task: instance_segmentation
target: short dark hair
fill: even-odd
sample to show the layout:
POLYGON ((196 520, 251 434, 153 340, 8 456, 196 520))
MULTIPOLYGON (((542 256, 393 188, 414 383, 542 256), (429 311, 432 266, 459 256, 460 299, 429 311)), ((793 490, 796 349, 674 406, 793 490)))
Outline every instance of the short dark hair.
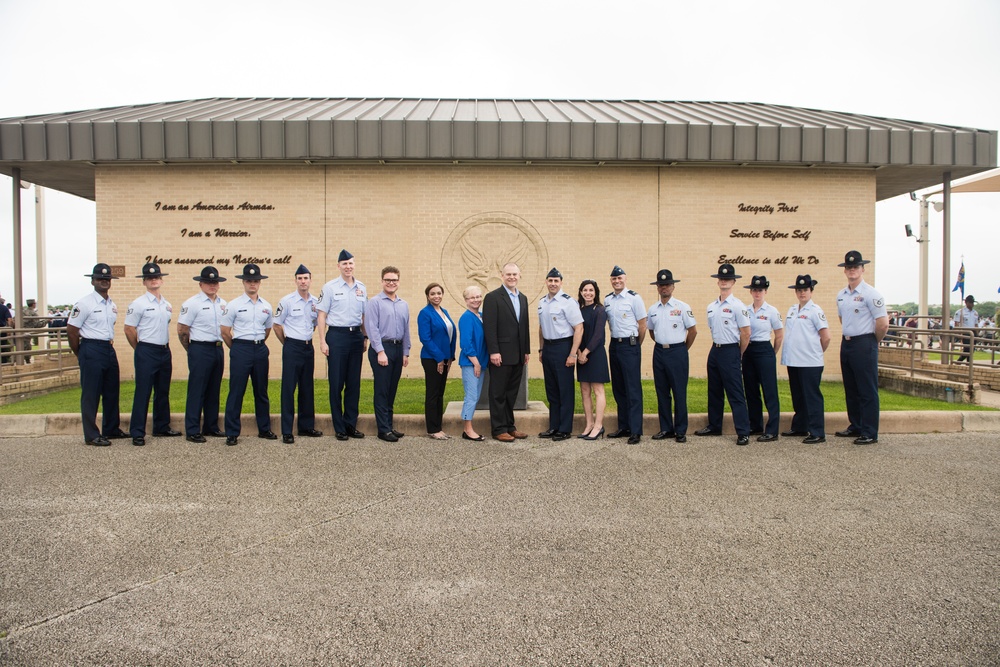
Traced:
POLYGON ((587 285, 593 286, 595 291, 595 297, 594 304, 600 303, 600 289, 598 283, 591 279, 584 279, 581 283, 578 289, 578 302, 581 307, 585 307, 585 301, 582 295, 582 289, 587 285))
POLYGON ((381 272, 381 277, 385 278, 383 277, 388 273, 394 273, 400 276, 400 272, 398 268, 390 265, 383 268, 381 272))

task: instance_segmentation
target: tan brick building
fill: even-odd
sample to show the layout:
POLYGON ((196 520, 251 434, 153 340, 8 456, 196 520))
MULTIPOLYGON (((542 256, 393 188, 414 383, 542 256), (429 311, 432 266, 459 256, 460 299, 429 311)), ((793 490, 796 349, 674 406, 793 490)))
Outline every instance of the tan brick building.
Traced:
MULTIPOLYGON (((162 290, 175 309, 198 288, 192 279, 204 264, 214 264, 230 279, 219 293, 228 300, 242 293, 236 276, 246 261, 260 263, 269 277, 260 293, 274 305, 294 288, 293 271, 302 262, 314 272, 314 293, 337 274, 336 257, 342 247, 356 254, 356 275, 377 293, 380 267, 393 263, 402 273, 401 295, 410 303, 413 338, 426 284, 434 280, 446 286, 446 306, 457 321, 464 307, 460 292, 468 284, 497 287, 500 267, 511 259, 521 264, 523 289, 533 304, 544 291, 544 274, 554 265, 566 276, 564 288, 573 295, 581 279, 594 278, 606 293, 612 266, 621 265, 648 307, 657 297, 650 284, 659 268, 669 268, 681 281, 674 296, 692 305, 701 333, 692 351, 692 373, 703 375, 709 339, 704 312, 718 290, 710 276, 723 261, 733 262, 742 276, 736 293, 749 302, 749 291, 740 289, 753 274, 766 274, 773 284, 767 299, 783 313, 795 299, 788 287, 799 273, 818 279, 815 298, 831 319, 834 342, 827 354, 827 368, 836 375, 839 341, 834 297, 845 281, 837 265, 850 248, 874 257, 875 201, 996 166, 997 133, 764 105, 484 101, 362 100, 209 100, 0 121, 0 171, 97 200, 98 259, 124 269, 111 294, 122 309, 143 290, 136 276, 145 261, 157 261, 169 275, 162 290), (31 142, 40 129, 49 141, 42 149, 31 142)), ((175 345, 175 378, 186 377, 186 359, 175 345)), ((131 355, 120 354, 123 377, 132 374, 131 355)), ((877 286, 878 258, 865 277, 877 286)), ((272 354, 272 377, 279 375, 280 354, 272 354)), ((645 375, 650 375, 651 348, 644 356, 645 375)), ((316 377, 326 377, 325 363, 320 359, 316 377)), ((410 365, 408 375, 420 375, 419 363, 410 365)))

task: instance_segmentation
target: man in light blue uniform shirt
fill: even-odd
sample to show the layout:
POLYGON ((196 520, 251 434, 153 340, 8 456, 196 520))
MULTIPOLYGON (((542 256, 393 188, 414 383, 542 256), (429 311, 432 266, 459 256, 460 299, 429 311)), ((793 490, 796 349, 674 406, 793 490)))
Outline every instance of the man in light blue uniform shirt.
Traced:
POLYGON ((223 340, 230 349, 230 386, 225 409, 226 446, 237 446, 241 428, 242 406, 248 380, 252 383, 258 434, 261 439, 276 440, 277 436, 271 431, 268 389, 269 355, 266 341, 271 332, 273 321, 273 312, 270 304, 258 294, 262 280, 268 277, 261 274, 259 266, 253 263, 245 265, 241 275, 235 276, 243 282, 244 294, 232 300, 228 305, 223 316, 220 327, 223 340))
POLYGON ((350 437, 363 438, 364 434, 357 430, 362 364, 366 345, 363 324, 364 311, 368 300, 366 286, 354 277, 355 264, 353 255, 343 248, 338 257, 340 276, 324 285, 317 306, 318 324, 321 334, 321 351, 328 359, 329 397, 333 426, 337 440, 346 440, 350 437))
POLYGON ((382 268, 381 277, 383 290, 366 303, 364 325, 370 341, 368 356, 373 373, 374 389, 373 401, 379 439, 389 442, 397 442, 405 434, 393 428, 394 402, 403 367, 408 366, 408 359, 411 347, 408 304, 397 295, 400 277, 400 271, 392 265, 382 268))
POLYGON ((878 443, 880 404, 878 389, 878 347, 888 329, 888 316, 882 295, 862 279, 868 260, 863 259, 859 251, 849 251, 845 256, 845 261, 837 265, 843 267, 849 285, 839 292, 837 297, 838 315, 842 325, 843 340, 841 345, 840 358, 849 423, 847 430, 835 432, 838 437, 853 437, 855 445, 868 445, 878 443))
POLYGON ((642 299, 635 291, 626 289, 626 272, 617 264, 612 270, 610 278, 612 293, 606 296, 604 304, 611 334, 609 349, 610 370, 613 394, 617 403, 618 429, 607 436, 613 438, 628 437, 628 444, 639 444, 642 435, 643 405, 641 377, 641 346, 646 334, 646 311, 642 299))
POLYGON ((86 274, 95 290, 75 303, 67 324, 67 336, 70 347, 77 356, 80 370, 82 423, 86 445, 110 446, 110 440, 129 437, 120 429, 120 406, 119 399, 120 385, 119 364, 113 344, 115 324, 117 320, 117 308, 108 294, 113 277, 110 265, 99 263, 94 266, 92 274, 86 274), (99 402, 103 408, 103 424, 101 430, 96 427, 96 418, 99 402))
POLYGON ((742 371, 750 424, 750 435, 758 434, 758 442, 777 441, 780 428, 780 403, 778 393, 776 364, 784 334, 783 325, 779 311, 764 300, 770 284, 766 277, 754 275, 746 288, 751 291, 752 302, 749 306, 751 325, 750 342, 742 358, 742 371), (765 425, 763 418, 763 406, 767 408, 768 418, 765 425), (763 393, 763 405, 761 399, 763 393))
POLYGON ((549 405, 549 429, 539 434, 543 438, 550 438, 557 441, 571 438, 575 399, 574 371, 583 332, 583 319, 578 302, 562 290, 563 276, 554 266, 546 276, 547 295, 540 300, 537 311, 539 320, 539 356, 542 364, 546 395, 549 405))
POLYGON ((688 419, 686 394, 689 376, 689 351, 697 335, 696 322, 692 310, 689 305, 673 297, 674 285, 681 281, 673 279, 671 270, 662 269, 658 272, 656 281, 649 284, 657 286, 659 300, 648 309, 647 316, 647 328, 654 344, 653 363, 654 384, 657 396, 660 431, 651 438, 658 440, 674 437, 678 443, 686 442, 688 419))
POLYGON ((218 294, 220 282, 226 281, 214 266, 206 266, 194 280, 199 282, 200 291, 182 304, 177 327, 178 337, 187 354, 189 372, 185 414, 185 435, 189 442, 206 443, 206 436, 219 437, 226 436, 219 428, 219 412, 221 385, 224 369, 224 353, 220 326, 227 304, 218 294))
POLYGON ((165 275, 156 263, 148 263, 143 266, 141 278, 147 291, 130 304, 126 315, 124 331, 126 338, 134 350, 135 390, 130 425, 130 432, 135 446, 145 446, 145 427, 148 414, 150 395, 153 394, 153 432, 154 436, 171 437, 181 436, 180 432, 170 428, 170 411, 169 394, 172 371, 172 357, 169 346, 169 325, 172 314, 172 306, 160 293, 165 275))
POLYGON ((298 434, 310 437, 320 437, 323 433, 315 428, 314 383, 314 370, 315 362, 313 337, 318 321, 316 297, 310 294, 311 272, 301 263, 295 273, 296 290, 283 298, 275 311, 273 327, 276 336, 282 344, 281 427, 283 442, 287 444, 295 443, 292 431, 295 409, 295 386, 299 386, 298 434))
POLYGON ((697 436, 722 435, 724 400, 728 398, 737 435, 737 445, 748 445, 750 428, 742 377, 741 359, 750 342, 750 321, 748 308, 732 294, 735 283, 742 276, 736 274, 733 266, 727 263, 720 266, 717 274, 710 276, 717 279, 720 297, 707 306, 707 320, 712 336, 712 344, 707 361, 708 385, 708 426, 695 432, 697 436))
MULTIPOLYGON (((970 295, 964 299, 965 306, 954 314, 953 323, 955 328, 963 328, 972 330, 972 336, 977 335, 977 330, 979 322, 979 313, 974 309, 975 301, 974 296, 970 295)), ((965 354, 960 356, 955 360, 958 362, 971 361, 973 352, 973 345, 970 343, 963 346, 965 354)))

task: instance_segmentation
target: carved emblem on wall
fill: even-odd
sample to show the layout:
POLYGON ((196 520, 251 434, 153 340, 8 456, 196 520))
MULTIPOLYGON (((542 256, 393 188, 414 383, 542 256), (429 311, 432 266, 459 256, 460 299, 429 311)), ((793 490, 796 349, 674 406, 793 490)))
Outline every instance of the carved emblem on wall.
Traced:
POLYGON ((485 293, 501 286, 501 268, 508 262, 515 262, 521 269, 520 287, 530 301, 534 301, 544 290, 543 278, 549 269, 547 249, 539 233, 523 218, 507 212, 484 212, 466 218, 452 231, 442 249, 441 268, 447 287, 457 302, 462 303, 461 293, 468 285, 479 285, 485 293))

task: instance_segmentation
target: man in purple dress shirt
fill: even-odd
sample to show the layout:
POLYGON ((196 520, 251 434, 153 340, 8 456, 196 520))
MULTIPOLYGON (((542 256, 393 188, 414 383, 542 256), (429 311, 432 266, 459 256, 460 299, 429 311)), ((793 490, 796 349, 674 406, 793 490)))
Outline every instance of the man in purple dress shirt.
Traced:
POLYGON ((382 292, 371 298, 365 306, 364 324, 369 341, 368 358, 373 371, 374 387, 373 401, 379 439, 389 442, 395 442, 405 435, 393 428, 393 405, 403 366, 407 366, 411 344, 410 337, 408 303, 397 296, 400 276, 399 270, 392 265, 382 269, 382 292))

